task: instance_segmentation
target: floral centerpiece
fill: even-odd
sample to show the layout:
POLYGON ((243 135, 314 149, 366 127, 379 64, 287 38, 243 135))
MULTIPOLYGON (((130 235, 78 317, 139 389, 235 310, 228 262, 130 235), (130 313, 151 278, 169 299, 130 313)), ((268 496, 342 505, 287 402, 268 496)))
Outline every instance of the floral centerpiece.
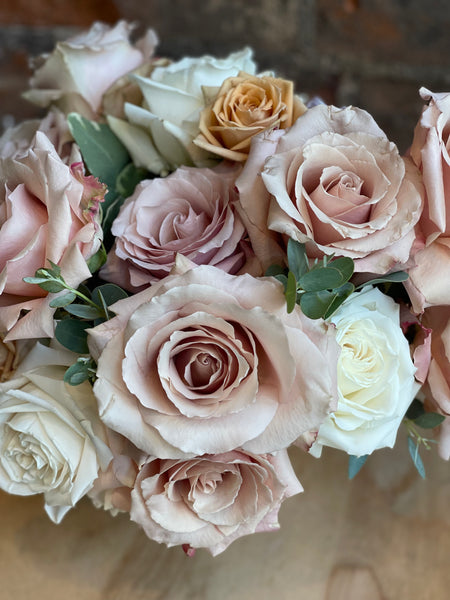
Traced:
POLYGON ((1 213, 0 246, 1 381, 0 386, 0 487, 13 495, 43 494, 47 513, 56 523, 84 496, 113 514, 126 510, 153 541, 182 546, 188 555, 203 547, 217 554, 242 535, 278 528, 278 509, 286 498, 303 490, 287 454, 292 445, 319 458, 325 445, 349 454, 349 476, 353 478, 374 450, 394 446, 399 426, 406 425, 411 456, 420 475, 425 475, 419 451, 435 442, 443 460, 450 457, 450 297, 449 154, 450 95, 421 91, 425 104, 407 156, 403 156, 367 112, 357 107, 338 108, 298 95, 291 82, 258 70, 248 47, 223 58, 208 56, 172 61, 154 54, 158 39, 152 30, 136 43, 130 42, 131 26, 121 21, 114 28, 95 23, 90 30, 57 45, 51 54, 37 58, 26 98, 49 111, 43 119, 23 122, 7 130, 0 140, 1 213))

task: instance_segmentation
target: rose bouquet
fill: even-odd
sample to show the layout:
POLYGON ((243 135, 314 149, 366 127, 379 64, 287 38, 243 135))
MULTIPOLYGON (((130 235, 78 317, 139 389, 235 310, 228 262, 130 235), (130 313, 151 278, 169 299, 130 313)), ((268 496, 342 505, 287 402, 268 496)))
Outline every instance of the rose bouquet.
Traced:
POLYGON ((406 426, 411 457, 421 476, 425 474, 419 451, 435 442, 444 460, 450 457, 450 224, 449 155, 450 95, 420 90, 426 103, 407 156, 403 156, 366 111, 353 107, 336 108, 296 94, 292 82, 258 71, 248 48, 219 59, 211 56, 173 61, 153 55, 158 40, 152 30, 136 43, 130 42, 131 26, 122 21, 112 28, 97 23, 87 32, 58 44, 52 53, 36 59, 27 99, 48 110, 44 117, 9 128, 0 139, 0 175, 2 182, 0 245, 1 382, 0 387, 0 487, 19 495, 43 494, 47 513, 56 523, 84 496, 113 514, 126 510, 152 540, 182 547, 189 554, 202 546, 217 554, 242 535, 278 528, 278 511, 284 499, 303 490, 287 455, 293 445, 319 458, 325 445, 349 454, 349 477, 355 476, 373 450, 394 446, 399 426, 406 426))

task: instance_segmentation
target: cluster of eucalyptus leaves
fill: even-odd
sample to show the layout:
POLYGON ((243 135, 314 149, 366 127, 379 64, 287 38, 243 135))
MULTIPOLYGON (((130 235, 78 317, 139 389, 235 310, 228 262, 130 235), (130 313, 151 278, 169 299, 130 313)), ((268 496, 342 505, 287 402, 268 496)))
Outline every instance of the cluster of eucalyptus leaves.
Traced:
POLYGON ((266 276, 273 276, 284 285, 287 308, 287 312, 292 312, 297 303, 304 314, 311 319, 328 319, 350 295, 368 285, 399 283, 405 281, 408 277, 407 273, 400 271, 377 277, 357 286, 350 281, 354 273, 354 261, 348 257, 340 257, 336 258, 332 255, 326 255, 321 259, 310 260, 307 255, 305 245, 290 238, 287 244, 287 268, 277 265, 271 266, 266 272, 266 276))

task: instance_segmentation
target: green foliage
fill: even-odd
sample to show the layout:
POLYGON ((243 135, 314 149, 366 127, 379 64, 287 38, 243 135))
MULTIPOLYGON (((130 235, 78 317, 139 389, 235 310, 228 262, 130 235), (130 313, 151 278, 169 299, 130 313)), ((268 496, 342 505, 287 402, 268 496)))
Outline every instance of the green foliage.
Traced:
POLYGON ((92 381, 95 377, 96 367, 94 360, 91 358, 79 357, 76 362, 70 367, 66 371, 64 377, 64 381, 72 385, 78 385, 88 380, 92 381))
MULTIPOLYGON (((150 176, 147 170, 135 167, 126 148, 106 123, 100 123, 89 120, 76 113, 70 113, 68 117, 69 130, 80 148, 84 162, 89 172, 107 186, 108 191, 101 205, 102 227, 104 234, 104 241, 107 248, 111 247, 113 240, 110 230, 113 222, 117 215, 124 200, 134 192, 135 187, 141 180, 150 176)), ((92 267, 91 272, 98 270, 92 267)))
POLYGON ((433 429, 441 424, 445 418, 443 415, 433 412, 426 412, 423 404, 419 399, 414 399, 407 412, 404 420, 408 433, 408 447, 410 455, 417 470, 421 477, 425 479, 425 470, 424 465, 419 453, 420 446, 422 446, 427 450, 431 449, 431 444, 436 443, 436 440, 425 437, 418 432, 417 427, 424 429, 433 429))
POLYGON ((417 470, 419 474, 422 478, 425 478, 425 469, 421 458, 419 452, 419 442, 415 442, 411 436, 408 436, 407 440, 408 442, 408 447, 410 455, 417 470))
POLYGON ((353 479, 361 469, 365 463, 369 455, 365 455, 359 456, 350 455, 348 465, 348 478, 353 479))
POLYGON ((76 353, 81 354, 88 354, 89 352, 87 341, 87 334, 86 329, 92 326, 88 323, 75 319, 67 318, 58 322, 55 329, 55 337, 63 346, 76 353))
POLYGON ((378 277, 355 288, 354 284, 350 282, 354 272, 354 261, 348 257, 324 256, 322 260, 315 259, 311 265, 306 253, 305 245, 290 238, 287 245, 287 256, 288 268, 284 269, 278 265, 272 265, 266 272, 266 276, 273 276, 284 285, 288 312, 293 312, 296 303, 300 305, 303 313, 311 319, 328 319, 353 292, 369 284, 404 282, 408 276, 405 272, 397 272, 378 277))

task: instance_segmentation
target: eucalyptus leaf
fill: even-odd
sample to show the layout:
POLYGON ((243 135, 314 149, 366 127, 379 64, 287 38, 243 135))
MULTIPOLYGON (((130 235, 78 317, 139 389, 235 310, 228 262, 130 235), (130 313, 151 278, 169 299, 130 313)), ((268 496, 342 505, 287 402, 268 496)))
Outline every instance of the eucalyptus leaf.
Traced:
POLYGON ((133 162, 130 162, 121 170, 117 177, 115 187, 116 190, 123 198, 127 198, 132 195, 137 184, 141 181, 149 178, 150 174, 148 170, 140 167, 136 167, 133 162))
POLYGON ((304 314, 311 319, 316 319, 323 318, 335 300, 336 294, 330 291, 322 290, 323 291, 311 292, 306 292, 300 296, 300 306, 304 314))
POLYGON ((335 297, 325 313, 324 314, 323 318, 326 319, 330 318, 334 312, 338 309, 349 296, 354 292, 355 288, 353 284, 347 281, 344 285, 337 289, 333 290, 335 297))
POLYGON ((368 281, 364 283, 359 285, 356 289, 360 289, 368 285, 373 285, 381 283, 397 283, 405 281, 409 278, 408 273, 401 271, 396 272, 381 276, 368 281))
POLYGON ((57 281, 51 280, 46 280, 45 282, 39 283, 39 287, 40 287, 44 290, 51 293, 57 293, 67 288, 65 286, 64 284, 57 281))
POLYGON ((298 281, 299 286, 304 290, 308 292, 315 292, 323 290, 329 290, 340 287, 345 283, 345 279, 339 270, 329 266, 327 267, 318 267, 304 274, 298 281))
POLYGON ((87 264, 89 269, 91 273, 94 273, 101 268, 100 267, 104 265, 107 259, 107 254, 104 245, 102 244, 96 253, 88 259, 87 264))
POLYGON ((70 367, 65 371, 64 377, 64 381, 69 384, 73 386, 79 385, 85 381, 89 379, 90 374, 88 368, 83 364, 76 362, 70 367))
POLYGON ((293 311, 296 303, 297 295, 297 284, 294 272, 290 271, 288 272, 286 289, 285 293, 287 306, 287 312, 290 313, 293 311))
POLYGON ((437 413, 429 412, 430 413, 425 413, 417 417, 414 421, 415 424, 420 427, 426 429, 432 429, 438 426, 445 420, 445 416, 437 413))
POLYGON ((266 277, 271 277, 269 276, 275 277, 278 275, 286 273, 285 272, 285 268, 280 265, 276 264, 269 266, 266 271, 265 274, 266 277))
POLYGON ((80 148, 84 160, 91 174, 100 179, 101 182, 106 184, 109 190, 115 190, 116 179, 118 175, 130 160, 129 154, 125 147, 113 132, 107 124, 91 121, 76 113, 70 113, 67 118, 70 131, 73 137, 80 148))
POLYGON ((408 409, 406 413, 406 417, 409 419, 414 420, 425 413, 424 405, 423 404, 419 399, 415 398, 412 402, 408 409))
POLYGON ((66 306, 70 304, 76 299, 76 295, 72 292, 69 292, 65 294, 57 297, 51 300, 49 304, 50 307, 55 308, 68 307, 66 306))
POLYGON ((352 276, 354 272, 354 262, 351 258, 347 257, 341 257, 334 259, 328 263, 328 266, 338 270, 341 274, 345 282, 349 280, 352 276))
POLYGON ((306 254, 305 245, 300 243, 290 237, 287 244, 287 255, 289 270, 292 271, 296 279, 299 280, 308 270, 309 266, 308 259, 306 254))
POLYGON ((86 329, 90 327, 90 324, 81 321, 77 319, 72 319, 68 318, 58 322, 55 329, 55 337, 63 346, 76 353, 81 354, 87 354, 89 351, 87 343, 87 336, 86 329))
POLYGON ((412 437, 408 436, 407 441, 408 439, 408 447, 410 455, 417 470, 419 474, 422 478, 425 478, 425 470, 422 459, 421 459, 418 446, 415 442, 412 437))
POLYGON ((93 320, 102 316, 103 312, 102 314, 99 310, 92 306, 81 304, 71 304, 64 309, 69 313, 80 318, 84 319, 93 320))
POLYGON ((46 277, 25 277, 24 276, 23 281, 30 284, 35 284, 40 285, 40 284, 48 281, 48 278, 46 277))
POLYGON ((365 455, 359 456, 350 455, 348 465, 348 478, 353 479, 361 469, 365 463, 369 455, 365 455))
POLYGON ((275 277, 279 282, 283 284, 285 290, 286 290, 287 284, 287 275, 283 274, 278 274, 280 275, 276 275, 275 277))
POLYGON ((107 307, 120 300, 128 297, 128 294, 121 288, 114 284, 108 283, 97 287, 93 290, 92 295, 92 299, 95 303, 100 305, 102 300, 101 301, 100 293, 107 307))

